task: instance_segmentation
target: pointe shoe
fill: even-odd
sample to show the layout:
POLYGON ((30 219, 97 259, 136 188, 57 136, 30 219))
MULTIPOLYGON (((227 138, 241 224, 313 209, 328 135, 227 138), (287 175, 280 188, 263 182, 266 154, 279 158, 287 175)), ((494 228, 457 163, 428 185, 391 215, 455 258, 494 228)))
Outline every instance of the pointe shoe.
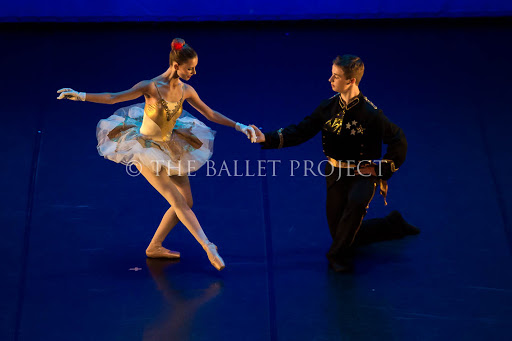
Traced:
POLYGON ((180 257, 180 253, 176 251, 172 251, 160 246, 156 247, 148 247, 146 250, 146 256, 149 258, 160 258, 175 259, 179 259, 180 257))
POLYGON ((225 264, 223 260, 217 251, 217 247, 214 243, 209 242, 204 246, 203 247, 206 252, 208 256, 208 258, 211 263, 216 269, 220 271, 225 268, 225 264))

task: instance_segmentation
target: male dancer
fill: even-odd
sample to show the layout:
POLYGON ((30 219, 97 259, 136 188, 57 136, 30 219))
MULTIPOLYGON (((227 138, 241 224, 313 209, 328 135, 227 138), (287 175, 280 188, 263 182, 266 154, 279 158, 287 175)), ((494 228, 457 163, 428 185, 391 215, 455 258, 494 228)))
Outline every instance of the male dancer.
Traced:
POLYGON ((332 74, 329 80, 336 95, 322 102, 316 110, 296 125, 291 125, 273 132, 263 134, 257 127, 253 126, 257 134, 257 140, 264 149, 290 147, 303 143, 322 131, 323 150, 328 160, 326 164, 327 200, 327 218, 333 242, 327 254, 329 265, 335 272, 344 272, 352 270, 352 259, 354 246, 381 240, 400 238, 406 235, 420 233, 417 228, 406 223, 398 211, 394 211, 382 219, 372 219, 362 226, 362 221, 367 211, 368 206, 374 195, 376 186, 380 182, 381 194, 385 196, 387 192, 387 181, 405 160, 408 145, 403 131, 389 120, 382 112, 359 91, 359 84, 364 72, 364 64, 360 58, 352 55, 339 56, 333 61, 332 74), (388 145, 386 153, 381 160, 383 142, 388 145))

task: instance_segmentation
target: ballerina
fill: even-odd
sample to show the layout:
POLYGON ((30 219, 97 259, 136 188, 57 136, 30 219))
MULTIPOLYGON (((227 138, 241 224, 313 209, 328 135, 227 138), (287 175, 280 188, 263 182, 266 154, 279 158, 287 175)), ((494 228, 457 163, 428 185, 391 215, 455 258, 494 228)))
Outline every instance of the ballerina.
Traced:
POLYGON ((165 249, 162 244, 166 237, 176 224, 181 221, 206 252, 211 263, 220 272, 226 265, 217 250, 217 246, 209 241, 192 209, 193 201, 188 174, 198 170, 212 155, 215 132, 183 109, 182 105, 185 100, 210 121, 233 128, 245 134, 253 143, 257 140, 253 128, 234 121, 208 107, 199 97, 196 91, 189 85, 183 82, 188 80, 195 74, 198 61, 197 53, 183 39, 177 38, 172 41, 169 67, 164 73, 150 80, 141 81, 128 90, 115 93, 88 93, 75 91, 70 88, 59 89, 57 99, 65 99, 110 104, 133 100, 144 96, 145 102, 122 108, 116 111, 109 118, 100 120, 97 126, 98 153, 108 159, 129 166, 135 165, 138 170, 146 179, 169 203, 170 207, 164 215, 146 251, 147 258, 179 258, 181 253, 165 249))

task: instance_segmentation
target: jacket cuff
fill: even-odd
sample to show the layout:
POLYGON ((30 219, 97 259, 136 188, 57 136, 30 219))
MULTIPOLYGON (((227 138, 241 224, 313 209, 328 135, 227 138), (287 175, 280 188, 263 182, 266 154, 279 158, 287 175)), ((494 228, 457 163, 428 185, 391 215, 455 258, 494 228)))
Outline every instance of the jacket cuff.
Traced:
POLYGON ((395 173, 398 169, 399 168, 395 168, 395 164, 393 160, 385 159, 384 159, 380 161, 378 166, 377 167, 377 177, 383 180, 387 180, 390 179, 394 172, 395 173))
POLYGON ((262 149, 271 149, 282 148, 283 146, 283 141, 282 132, 281 134, 282 129, 278 129, 280 130, 264 134, 265 138, 265 142, 260 143, 262 149))

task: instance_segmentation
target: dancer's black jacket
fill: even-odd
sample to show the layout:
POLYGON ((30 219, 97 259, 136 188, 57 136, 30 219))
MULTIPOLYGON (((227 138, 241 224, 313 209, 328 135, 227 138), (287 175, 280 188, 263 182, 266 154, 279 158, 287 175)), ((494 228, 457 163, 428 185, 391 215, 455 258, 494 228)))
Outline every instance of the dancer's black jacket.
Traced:
MULTIPOLYGON (((267 149, 296 146, 314 137, 318 132, 322 131, 323 152, 328 157, 340 161, 356 163, 366 160, 381 160, 382 152, 382 143, 387 144, 387 150, 382 160, 392 160, 397 170, 405 161, 407 150, 407 143, 405 135, 400 127, 393 123, 372 103, 361 93, 347 105, 338 94, 322 102, 311 115, 304 118, 301 122, 279 130, 282 135, 277 131, 265 133, 265 142, 261 143, 262 148, 267 149)), ((385 180, 389 179, 393 173, 391 163, 382 163, 381 179, 385 180)))

